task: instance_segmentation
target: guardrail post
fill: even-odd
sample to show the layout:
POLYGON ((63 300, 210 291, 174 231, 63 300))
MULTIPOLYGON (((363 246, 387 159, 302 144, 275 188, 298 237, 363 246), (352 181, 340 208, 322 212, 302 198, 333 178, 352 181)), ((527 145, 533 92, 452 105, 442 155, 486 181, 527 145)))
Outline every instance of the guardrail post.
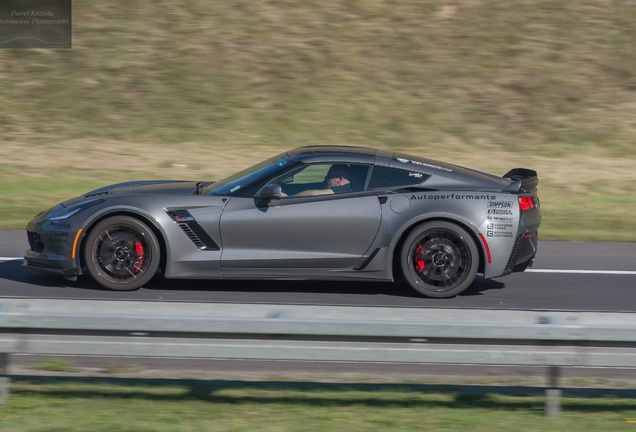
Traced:
POLYGON ((8 401, 9 396, 10 380, 8 376, 9 354, 7 353, 0 353, 0 405, 5 405, 8 401))
POLYGON ((545 400, 545 417, 558 417, 560 414, 560 407, 561 409, 560 399, 562 395, 562 390, 556 389, 546 389, 545 400))
POLYGON ((557 366, 550 366, 548 372, 549 387, 545 393, 545 404, 544 415, 547 417, 556 417, 560 416, 561 406, 560 400, 562 395, 562 390, 558 389, 561 369, 557 366))
POLYGON ((549 375, 549 387, 552 388, 557 388, 561 385, 559 385, 561 370, 559 366, 550 366, 548 371, 549 375))

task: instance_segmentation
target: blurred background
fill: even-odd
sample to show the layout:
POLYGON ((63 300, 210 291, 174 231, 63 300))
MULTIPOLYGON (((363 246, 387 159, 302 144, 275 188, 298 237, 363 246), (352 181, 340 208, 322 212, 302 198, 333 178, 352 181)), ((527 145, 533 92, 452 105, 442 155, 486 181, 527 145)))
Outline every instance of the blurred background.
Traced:
POLYGON ((636 2, 597 0, 451 0, 271 1, 143 0, 73 1, 73 49, 0 50, 0 228, 20 229, 36 214, 62 200, 105 184, 144 178, 216 180, 284 150, 305 145, 328 143, 385 148, 440 159, 501 175, 515 167, 533 168, 539 173, 543 210, 542 239, 636 241, 636 36, 636 2))

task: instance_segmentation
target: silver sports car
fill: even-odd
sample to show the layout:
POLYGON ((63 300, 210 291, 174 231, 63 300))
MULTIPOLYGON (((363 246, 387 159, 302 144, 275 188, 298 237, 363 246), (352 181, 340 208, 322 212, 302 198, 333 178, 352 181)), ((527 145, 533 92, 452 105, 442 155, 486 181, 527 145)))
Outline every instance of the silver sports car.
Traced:
POLYGON ((298 147, 217 182, 171 181, 131 181, 97 189, 40 213, 26 226, 30 246, 23 265, 31 269, 58 274, 72 280, 87 271, 100 285, 113 290, 134 290, 144 285, 159 271, 167 278, 192 279, 249 279, 404 280, 424 296, 443 298, 455 296, 469 287, 478 272, 487 279, 525 270, 533 262, 537 247, 537 235, 541 220, 536 171, 517 167, 501 177, 426 158, 384 150, 339 146, 298 147))

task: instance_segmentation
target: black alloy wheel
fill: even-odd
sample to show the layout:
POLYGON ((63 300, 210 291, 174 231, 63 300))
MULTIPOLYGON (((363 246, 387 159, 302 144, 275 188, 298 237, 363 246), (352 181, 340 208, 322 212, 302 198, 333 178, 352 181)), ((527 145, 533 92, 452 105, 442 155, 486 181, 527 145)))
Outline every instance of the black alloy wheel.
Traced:
POLYGON ((143 286, 152 279, 158 268, 160 260, 160 249, 158 241, 154 233, 147 225, 132 217, 124 216, 116 216, 104 220, 97 224, 91 231, 86 241, 85 254, 85 262, 91 276, 101 285, 112 290, 133 290, 143 286))
POLYGON ((412 288, 425 296, 437 298, 446 298, 455 296, 465 290, 474 281, 479 264, 479 254, 474 240, 464 229, 454 224, 443 221, 434 221, 423 224, 412 231, 405 241, 402 249, 401 264, 405 278, 412 288))

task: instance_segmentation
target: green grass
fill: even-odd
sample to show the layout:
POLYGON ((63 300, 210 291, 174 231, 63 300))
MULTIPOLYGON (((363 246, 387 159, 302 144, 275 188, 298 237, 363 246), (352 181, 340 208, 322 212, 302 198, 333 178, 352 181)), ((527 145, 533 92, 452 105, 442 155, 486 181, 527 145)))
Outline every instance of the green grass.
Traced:
POLYGON ((180 175, 215 179, 255 161, 254 154, 268 156, 284 148, 324 143, 336 143, 395 149, 461 163, 501 174, 516 166, 539 168, 545 215, 541 238, 556 239, 636 241, 633 218, 636 148, 636 2, 587 0, 565 2, 558 0, 463 0, 442 4, 434 0, 361 1, 350 4, 334 0, 295 2, 281 0, 208 2, 204 0, 112 1, 78 0, 74 2, 73 50, 0 50, 0 228, 21 228, 34 213, 91 187, 133 178, 169 176, 174 162, 189 165, 180 175), (135 160, 139 166, 128 169, 120 161, 135 160), (155 161, 154 154, 172 155, 155 161))
POLYGON ((0 206, 0 219, 5 220, 0 226, 5 229, 23 229, 28 221, 37 214, 58 203, 69 199, 79 194, 103 185, 103 183, 98 183, 75 181, 54 181, 32 180, 25 179, 21 181, 10 181, 0 182, 0 197, 2 197, 2 206, 0 206))
POLYGON ((144 369, 141 365, 133 364, 107 363, 109 364, 104 364, 101 368, 103 373, 110 374, 132 374, 139 373, 144 371, 144 369))
POLYGON ((570 431, 574 430, 599 431, 625 430, 634 426, 625 423, 636 416, 636 400, 611 398, 591 399, 566 398, 562 400, 563 415, 556 420, 543 417, 543 397, 510 397, 494 395, 472 396, 453 393, 432 393, 403 390, 363 391, 328 389, 304 390, 281 390, 262 388, 230 388, 206 389, 203 385, 154 387, 143 385, 67 384, 12 384, 9 404, 0 407, 0 429, 7 431, 231 431, 453 431, 464 429, 475 431, 570 431))
POLYGON ((114 1, 106 4, 92 0, 75 1, 73 50, 1 50, 0 73, 3 90, 0 94, 2 138, 27 142, 57 142, 67 139, 93 138, 164 143, 246 141, 257 144, 339 141, 381 146, 435 144, 458 140, 482 148, 486 142, 507 150, 564 154, 596 148, 616 156, 634 155, 636 79, 635 69, 636 5, 629 2, 530 0, 520 3, 500 0, 460 1, 451 14, 445 14, 437 1, 404 0, 388 3, 366 0, 349 6, 334 0, 293 3, 275 0, 254 3, 237 0, 212 4, 203 0, 162 1, 152 5, 139 1, 114 1))
POLYGON ((53 358, 48 358, 33 365, 33 369, 54 372, 77 372, 80 370, 70 362, 64 360, 53 358))

